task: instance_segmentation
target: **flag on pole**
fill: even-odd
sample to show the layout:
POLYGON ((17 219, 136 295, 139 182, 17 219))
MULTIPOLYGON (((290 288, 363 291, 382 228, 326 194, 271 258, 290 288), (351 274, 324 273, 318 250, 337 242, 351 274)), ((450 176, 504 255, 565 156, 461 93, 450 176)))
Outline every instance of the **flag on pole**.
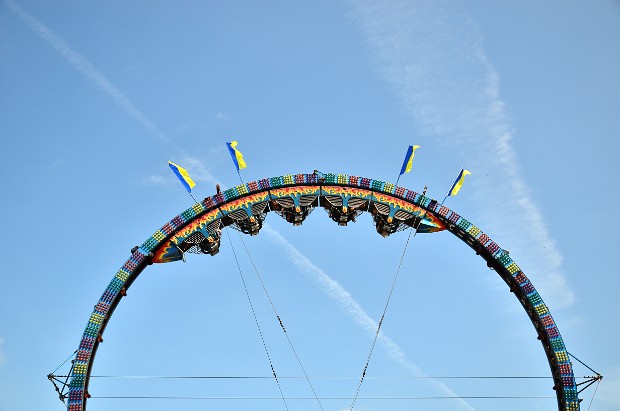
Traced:
POLYGON ((180 166, 170 161, 169 161, 168 165, 181 182, 188 192, 191 194, 191 190, 195 185, 194 181, 191 178, 186 170, 180 166))
POLYGON ((412 162, 414 158, 414 153, 416 149, 420 148, 420 146, 416 145, 414 146, 409 146, 401 169, 400 174, 399 176, 411 171, 412 167, 412 162))
POLYGON ((463 169, 462 169, 458 176, 447 195, 448 196, 453 196, 457 195, 463 184, 465 177, 466 176, 471 174, 471 172, 467 170, 463 169))
POLYGON ((241 152, 240 152, 236 149, 237 143, 238 145, 237 141, 231 141, 233 142, 228 142, 226 143, 231 155, 233 161, 236 167, 238 172, 242 169, 246 168, 246 163, 241 152))

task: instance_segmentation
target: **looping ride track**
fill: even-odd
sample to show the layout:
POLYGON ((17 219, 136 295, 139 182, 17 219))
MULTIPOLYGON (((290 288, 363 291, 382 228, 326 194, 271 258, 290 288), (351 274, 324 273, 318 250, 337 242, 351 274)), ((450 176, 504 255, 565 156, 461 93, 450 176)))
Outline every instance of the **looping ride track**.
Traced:
POLYGON ((250 235, 258 235, 267 212, 274 211, 293 225, 300 225, 314 208, 321 207, 327 210, 329 217, 340 225, 346 225, 364 211, 371 213, 377 232, 383 236, 411 227, 422 233, 447 230, 459 238, 485 260, 487 265, 498 273, 520 302, 535 328, 544 349, 553 377, 559 411, 576 411, 580 409, 577 387, 570 359, 563 340, 548 308, 532 284, 507 252, 469 221, 425 195, 381 181, 342 174, 319 175, 315 173, 279 176, 243 184, 206 198, 175 217, 158 230, 141 245, 132 249, 132 254, 109 283, 93 310, 80 342, 72 370, 67 401, 68 411, 84 411, 89 397, 88 386, 94 359, 107 323, 128 289, 148 265, 182 260, 185 252, 215 255, 219 249, 222 228, 230 226, 250 235))

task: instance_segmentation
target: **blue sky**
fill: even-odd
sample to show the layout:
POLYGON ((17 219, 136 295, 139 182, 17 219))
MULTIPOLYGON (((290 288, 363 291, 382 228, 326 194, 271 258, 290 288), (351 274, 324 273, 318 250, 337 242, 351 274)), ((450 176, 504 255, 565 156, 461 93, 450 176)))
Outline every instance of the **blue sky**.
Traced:
MULTIPOLYGON (((224 143, 236 138, 248 164, 244 181, 317 169, 395 182, 407 145, 419 144, 412 172, 401 177, 401 185, 442 198, 462 166, 472 172, 460 194, 446 204, 484 230, 518 262, 548 304, 570 351, 605 376, 590 409, 604 411, 619 409, 620 361, 617 351, 619 305, 614 291, 617 220, 612 215, 617 200, 620 88, 620 4, 616 1, 578 2, 399 1, 231 2, 128 2, 28 1, 4 0, 0 5, 0 142, 8 175, 4 182, 3 298, 0 304, 0 381, 7 395, 0 397, 0 410, 63 409, 45 376, 76 348, 93 305, 132 248, 193 203, 167 167, 168 159, 183 165, 195 179, 197 199, 214 193, 216 182, 227 188, 239 183, 224 143)), ((447 233, 417 236, 410 244, 356 410, 425 408, 431 410, 555 409, 555 399, 481 400, 371 400, 366 397, 441 396, 553 396, 551 380, 491 380, 416 378, 448 376, 549 376, 548 366, 530 321, 500 279, 470 250, 447 233)), ((347 410, 406 240, 405 232, 384 239, 376 234, 368 215, 348 227, 339 227, 316 209, 302 227, 293 227, 271 214, 260 236, 244 239, 319 396, 346 398, 323 402, 326 410, 347 410)), ((227 239, 216 257, 191 255, 187 262, 148 267, 110 321, 92 373, 99 375, 269 375, 269 368, 227 239)), ((93 396, 129 395, 279 397, 272 380, 204 381, 100 378, 90 383, 93 396)), ((230 233, 278 375, 294 377, 301 375, 235 231, 230 233)), ((285 409, 281 400, 117 400, 92 398, 88 409, 254 409, 285 409)), ((304 379, 282 379, 286 396, 309 396, 304 379)), ((289 402, 290 409, 318 409, 315 400, 289 402)), ((593 389, 584 392, 584 410, 592 397, 593 389)), ((576 376, 592 374, 576 365, 576 376)))

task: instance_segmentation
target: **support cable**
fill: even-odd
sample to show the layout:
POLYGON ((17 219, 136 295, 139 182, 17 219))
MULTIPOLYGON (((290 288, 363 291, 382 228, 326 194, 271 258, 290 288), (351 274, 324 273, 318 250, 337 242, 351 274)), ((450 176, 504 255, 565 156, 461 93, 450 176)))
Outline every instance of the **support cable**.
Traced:
MULTIPOLYGON (((427 396, 413 397, 403 396, 399 397, 395 396, 373 396, 371 397, 360 397, 360 399, 369 400, 437 400, 470 399, 555 399, 555 396, 427 396)), ((209 397, 172 396, 171 396, 92 396, 93 399, 158 399, 181 400, 278 400, 281 398, 275 397, 263 397, 249 396, 245 397, 235 396, 209 397)), ((312 400, 312 397, 285 397, 289 400, 312 400)), ((325 400, 342 400, 347 399, 347 397, 321 397, 325 400)))
POLYGON ((317 394, 296 351, 290 338, 288 334, 281 318, 277 311, 275 306, 265 285, 263 280, 251 255, 248 248, 243 239, 241 233, 238 233, 240 239, 257 276, 265 294, 278 321, 282 329, 292 351, 300 367, 311 390, 321 410, 323 410, 323 407, 317 394))
POLYGON ((228 228, 226 228, 226 232, 239 272, 252 313, 260 336, 273 376, 275 380, 283 402, 286 409, 288 411, 288 406, 285 398, 278 378, 273 365, 262 331, 254 308, 240 265, 232 242, 228 228))
POLYGON ((602 376, 601 374, 594 370, 579 359, 575 356, 569 352, 567 352, 569 356, 570 356, 576 360, 581 364, 596 374, 598 375, 596 376, 602 376))
MULTIPOLYGON (((391 288, 381 317, 374 337, 370 351, 356 390, 355 395, 350 406, 350 411, 352 411, 358 398, 360 390, 366 374, 380 331, 384 319, 392 296, 399 273, 410 241, 412 237, 411 235, 414 231, 413 226, 409 232, 409 233, 398 267, 394 276, 391 288)), ((415 229, 416 235, 422 220, 420 221, 415 229)))
POLYGON ((594 399, 594 397, 596 394, 599 386, 602 379, 603 378, 599 378, 597 381, 597 385, 596 386, 587 411, 590 411, 590 409, 594 399))
POLYGON ((585 384, 586 385, 578 390, 578 394, 579 394, 591 386, 596 382, 597 383, 589 405, 588 407, 588 411, 590 410, 593 401, 596 394, 601 381, 602 381, 603 377, 602 375, 587 365, 585 363, 569 352, 567 352, 569 356, 575 359, 581 364, 591 371, 596 374, 595 376, 585 377, 583 378, 588 378, 588 380, 581 382, 576 384, 578 387, 585 384))
POLYGON ((77 351, 76 349, 72 354, 65 359, 56 369, 49 374, 50 375, 51 375, 55 374, 58 369, 59 369, 68 361, 76 355, 77 351))
POLYGON ((72 354, 68 357, 52 372, 47 375, 48 380, 53 384, 54 388, 58 395, 60 399, 64 404, 67 397, 67 391, 69 384, 69 378, 72 376, 74 367, 74 360, 71 361, 71 366, 67 375, 65 376, 58 376, 54 374, 66 363, 76 355, 77 351, 76 349, 72 354), (57 381, 61 387, 58 386, 57 381), (64 378, 64 380, 61 379, 64 378))
MULTIPOLYGON (((221 375, 205 376, 157 376, 135 375, 91 375, 90 378, 121 379, 225 379, 270 379, 274 377, 265 375, 263 376, 254 375, 242 376, 225 376, 221 375)), ((434 379, 553 379, 553 376, 377 376, 373 377, 367 377, 364 379, 373 380, 411 380, 434 379)), ((358 377, 336 376, 319 376, 315 377, 299 376, 279 376, 279 380, 288 379, 304 379, 309 378, 313 380, 351 380, 358 379, 358 377)), ((65 375, 53 376, 59 378, 63 378, 68 377, 65 375)), ((575 377, 578 378, 589 379, 592 377, 575 377)))
POLYGON ((596 382, 601 380, 597 379, 599 378, 592 378, 587 381, 576 384, 579 388, 580 385, 586 384, 584 387, 577 391, 579 392, 576 393, 580 394, 586 389, 588 388, 596 382))

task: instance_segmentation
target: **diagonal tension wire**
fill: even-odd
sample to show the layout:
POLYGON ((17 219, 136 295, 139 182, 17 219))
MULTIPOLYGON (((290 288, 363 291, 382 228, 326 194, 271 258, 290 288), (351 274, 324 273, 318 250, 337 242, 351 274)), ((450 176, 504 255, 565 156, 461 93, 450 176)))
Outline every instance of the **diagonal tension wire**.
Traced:
POLYGON ((601 381, 601 379, 599 379, 597 380, 597 384, 596 386, 593 394, 589 405, 587 411, 590 411, 594 398, 596 394, 601 381))
POLYGON ((569 356, 575 359, 581 364, 597 375, 592 377, 587 381, 577 384, 578 386, 584 384, 588 384, 577 392, 580 393, 591 386, 595 382, 597 383, 595 389, 588 407, 588 411, 589 411, 592 405, 595 396, 598 390, 601 381, 603 377, 602 375, 590 367, 578 358, 569 352, 568 351, 569 356))
POLYGON ((292 351, 300 367, 311 390, 321 410, 323 410, 323 407, 317 394, 296 351, 290 338, 282 321, 280 316, 277 311, 273 302, 254 261, 251 255, 247 246, 242 237, 241 233, 238 233, 240 239, 257 276, 265 294, 278 321, 282 329, 292 351))
MULTIPOLYGON (((394 276, 390 291, 380 320, 377 328, 369 354, 360 379, 353 399, 349 410, 352 411, 355 405, 370 362, 380 331, 384 319, 392 296, 399 273, 410 241, 412 236, 410 235, 414 232, 413 225, 409 232, 409 233, 398 267, 394 276)), ((415 229, 414 238, 417 233, 422 220, 421 218, 415 229)))
POLYGON ((59 369, 68 361, 72 358, 74 357, 77 352, 77 350, 75 350, 72 354, 63 361, 55 370, 50 373, 50 375, 54 375, 58 369, 59 369))
POLYGON ((68 381, 71 377, 73 373, 74 366, 74 362, 72 359, 70 370, 66 376, 56 376, 55 373, 65 364, 71 359, 75 356, 78 350, 76 350, 68 357, 52 372, 47 375, 48 380, 53 384, 55 390, 58 394, 60 400, 64 403, 67 396, 65 391, 68 386, 68 381), (55 383, 57 382, 61 385, 62 389, 55 383), (64 377, 64 381, 60 379, 64 377))
POLYGON ((591 371, 598 375, 599 377, 601 374, 594 370, 583 362, 578 358, 569 352, 566 353, 570 354, 568 355, 575 359, 580 363, 591 371))
POLYGON ((288 411, 288 406, 285 398, 279 381, 274 368, 266 343, 253 305, 239 262, 232 242, 228 228, 226 228, 226 232, 240 275, 250 307, 264 348, 275 380, 283 402, 286 409, 288 411))

